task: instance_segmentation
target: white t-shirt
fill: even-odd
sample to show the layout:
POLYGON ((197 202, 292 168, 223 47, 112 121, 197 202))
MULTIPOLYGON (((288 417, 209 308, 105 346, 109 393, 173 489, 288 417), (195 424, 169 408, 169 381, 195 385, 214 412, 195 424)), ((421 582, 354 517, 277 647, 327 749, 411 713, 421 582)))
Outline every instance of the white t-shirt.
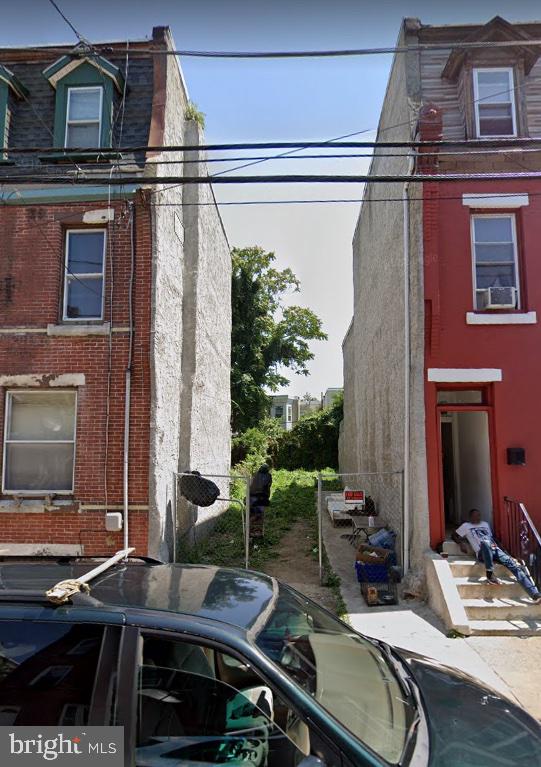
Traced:
POLYGON ((481 543, 485 540, 489 543, 493 542, 491 527, 486 521, 482 521, 476 525, 469 522, 465 522, 456 530, 456 534, 461 537, 465 537, 476 554, 479 552, 481 543))

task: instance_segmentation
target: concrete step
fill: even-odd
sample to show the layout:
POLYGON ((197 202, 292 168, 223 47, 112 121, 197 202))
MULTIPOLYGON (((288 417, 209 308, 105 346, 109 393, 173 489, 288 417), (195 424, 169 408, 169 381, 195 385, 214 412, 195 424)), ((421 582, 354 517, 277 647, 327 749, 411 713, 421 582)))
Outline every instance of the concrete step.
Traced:
MULTIPOLYGON (((487 598, 493 598, 495 589, 487 584, 485 575, 479 575, 456 577, 454 579, 455 584, 461 597, 470 599, 479 598, 483 599, 487 598)), ((507 597, 520 599, 524 597, 524 591, 518 582, 510 577, 500 577, 502 585, 497 588, 497 594, 498 598, 507 597)))
POLYGON ((442 551, 450 555, 458 556, 462 556, 464 554, 460 548, 458 544, 450 540, 445 540, 442 545, 442 551))
POLYGON ((474 620, 469 623, 472 636, 541 636, 541 620, 533 618, 524 620, 517 619, 513 620, 474 620))
MULTIPOLYGON (((449 556, 448 561, 452 573, 454 577, 479 576, 484 575, 486 571, 483 565, 472 558, 467 557, 449 556)), ((501 565, 495 564, 494 571, 497 577, 509 577, 509 571, 501 565)))
POLYGON ((533 605, 525 594, 524 599, 507 598, 494 595, 493 598, 477 599, 461 599, 469 620, 473 621, 488 620, 486 621, 516 619, 539 620, 541 625, 541 605, 533 605))

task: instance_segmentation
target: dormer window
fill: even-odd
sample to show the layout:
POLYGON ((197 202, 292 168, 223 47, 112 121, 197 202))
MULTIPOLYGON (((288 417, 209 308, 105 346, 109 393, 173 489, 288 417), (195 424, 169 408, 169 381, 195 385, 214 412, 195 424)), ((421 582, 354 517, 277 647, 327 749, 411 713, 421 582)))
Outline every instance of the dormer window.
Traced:
POLYGON ((0 65, 0 160, 5 159, 5 154, 3 150, 7 149, 9 141, 9 135, 11 112, 10 106, 13 98, 22 99, 27 98, 28 94, 27 90, 7 67, 0 65))
POLYGON ((55 147, 90 148, 111 147, 112 139, 114 92, 124 95, 125 89, 124 79, 118 67, 102 57, 84 55, 82 49, 75 49, 72 54, 63 56, 45 69, 42 73, 56 91, 54 134, 54 143, 55 147))
POLYGON ((103 101, 103 87, 68 87, 67 97, 65 147, 84 147, 99 148, 101 141, 101 132, 103 101))
POLYGON ((476 134, 478 138, 497 137, 513 137, 517 135, 517 123, 514 92, 513 68, 475 68, 473 72, 475 119, 476 125, 476 134))

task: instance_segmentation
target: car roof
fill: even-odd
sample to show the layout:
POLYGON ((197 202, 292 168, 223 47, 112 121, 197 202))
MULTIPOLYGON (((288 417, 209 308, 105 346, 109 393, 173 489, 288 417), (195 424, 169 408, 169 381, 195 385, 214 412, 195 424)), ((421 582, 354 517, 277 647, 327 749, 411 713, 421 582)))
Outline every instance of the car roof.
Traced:
MULTIPOLYGON (((141 560, 131 560, 120 563, 90 581, 91 596, 101 604, 100 608, 111 606, 164 611, 217 620, 245 630, 251 629, 277 597, 277 581, 261 573, 237 569, 198 565, 167 564, 141 560)), ((16 601, 18 594, 33 594, 39 602, 41 595, 61 581, 77 578, 86 573, 103 560, 81 558, 70 560, 5 560, 0 562, 0 602, 16 601)))

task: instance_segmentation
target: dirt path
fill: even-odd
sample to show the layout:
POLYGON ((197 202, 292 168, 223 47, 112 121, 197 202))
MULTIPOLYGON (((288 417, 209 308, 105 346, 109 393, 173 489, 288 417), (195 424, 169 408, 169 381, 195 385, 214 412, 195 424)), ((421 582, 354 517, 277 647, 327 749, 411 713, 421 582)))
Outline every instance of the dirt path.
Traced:
POLYGON ((281 540, 274 558, 263 565, 261 569, 268 574, 278 578, 333 612, 336 612, 337 606, 336 597, 331 588, 319 585, 319 570, 317 558, 313 555, 312 550, 315 544, 313 529, 309 522, 301 519, 294 524, 281 540))

